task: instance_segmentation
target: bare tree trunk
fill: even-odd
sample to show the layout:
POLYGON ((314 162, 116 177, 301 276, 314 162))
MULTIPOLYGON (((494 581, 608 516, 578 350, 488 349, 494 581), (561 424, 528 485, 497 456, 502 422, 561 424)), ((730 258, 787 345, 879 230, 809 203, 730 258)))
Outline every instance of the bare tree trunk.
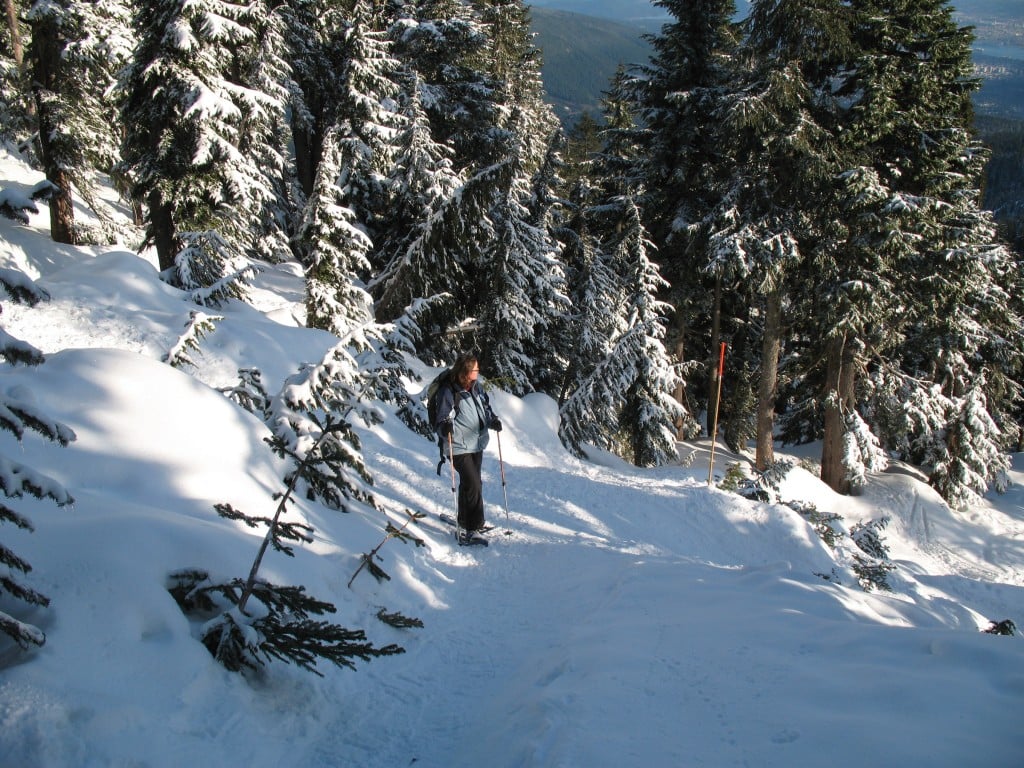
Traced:
POLYGON ((830 341, 827 351, 827 367, 825 387, 824 420, 824 432, 821 463, 821 479, 838 493, 846 494, 850 493, 850 483, 843 464, 844 440, 846 431, 845 416, 849 409, 853 407, 855 382, 856 345, 844 335, 830 341))
POLYGON ((315 151, 313 137, 310 130, 293 117, 291 121, 293 142, 295 149, 296 175, 302 190, 307 198, 312 194, 314 185, 318 159, 315 151))
POLYGON ((177 250, 176 245, 176 239, 171 205, 163 201, 162 197, 159 192, 154 190, 149 196, 149 213, 152 238, 157 252, 160 271, 165 271, 174 267, 177 250))
POLYGON ((774 460, 774 452, 773 445, 774 431, 775 400, 777 391, 778 363, 781 345, 781 297, 778 290, 774 290, 766 296, 765 317, 765 324, 762 342, 761 369, 758 390, 758 398, 756 416, 756 447, 755 464, 757 469, 763 472, 774 460))
MULTIPOLYGON (((675 314, 675 321, 676 335, 674 347, 674 354, 677 364, 682 365, 685 361, 685 347, 687 328, 684 313, 677 310, 675 314)), ((674 391, 674 398, 689 412, 686 394, 686 382, 681 378, 674 391)), ((680 417, 676 422, 676 440, 683 440, 686 436, 684 429, 686 425, 686 418, 680 417)))
MULTIPOLYGON (((675 356, 677 363, 682 364, 685 360, 685 336, 680 326, 680 334, 675 346, 675 356)), ((687 405, 686 399, 685 382, 681 376, 674 393, 675 398, 685 409, 687 405)), ((681 416, 676 422, 676 440, 683 440, 686 436, 685 429, 685 419, 681 416)))
POLYGON ((47 162, 47 178, 60 190, 49 201, 51 237, 55 242, 70 244, 76 243, 73 200, 70 192, 71 182, 70 176, 61 169, 52 166, 47 162))
POLYGON ((712 314, 711 345, 711 371, 709 376, 708 391, 707 426, 708 435, 713 437, 712 432, 715 428, 714 422, 716 413, 718 409, 718 402, 720 389, 718 380, 719 374, 716 354, 720 347, 721 323, 722 286, 721 277, 716 275, 715 281, 712 314))
POLYGON ((32 29, 32 68, 33 92, 38 115, 39 143, 42 161, 47 180, 55 186, 57 191, 50 199, 49 203, 52 238, 55 242, 73 244, 75 240, 74 233, 74 210, 71 194, 71 178, 62 161, 61 144, 68 139, 60 136, 65 126, 60 125, 60 117, 57 106, 63 85, 61 69, 65 44, 59 29, 52 19, 48 18, 43 21, 34 23, 32 29))
POLYGON ((15 4, 15 0, 5 0, 5 6, 6 18, 11 41, 11 47, 14 60, 18 68, 19 72, 24 73, 25 69, 23 44, 22 43, 15 4))

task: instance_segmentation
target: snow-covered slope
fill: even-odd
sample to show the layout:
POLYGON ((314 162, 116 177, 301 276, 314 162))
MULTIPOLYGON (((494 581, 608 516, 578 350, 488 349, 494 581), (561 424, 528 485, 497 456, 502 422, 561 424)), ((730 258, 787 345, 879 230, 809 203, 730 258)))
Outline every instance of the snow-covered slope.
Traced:
MULTIPOLYGON (((170 571, 197 566, 225 578, 245 577, 264 533, 219 518, 212 505, 224 501, 252 515, 272 515, 285 468, 264 443, 266 428, 216 390, 235 382, 238 367, 259 367, 271 391, 303 362, 318 361, 334 339, 300 327, 302 289, 296 269, 282 266, 263 273, 253 306, 231 304, 184 373, 159 361, 181 333, 191 308, 184 296, 161 282, 151 262, 124 249, 54 247, 39 213, 28 227, 0 219, 0 265, 21 267, 52 295, 35 309, 3 302, 2 327, 48 355, 40 368, 0 368, 0 388, 27 396, 78 435, 68 447, 0 433, 0 454, 54 477, 76 497, 71 508, 21 498, 7 501, 34 522, 35 532, 0 527, 0 540, 34 566, 24 580, 51 598, 50 608, 30 611, 6 599, 0 606, 46 631, 46 646, 30 654, 0 644, 0 763, 6 766, 614 766, 1019 765, 1023 746, 1024 648, 1020 638, 981 633, 991 619, 1024 623, 1024 466, 1017 456, 1010 491, 965 514, 952 514, 912 467, 895 466, 854 499, 835 496, 802 467, 790 471, 781 495, 842 516, 846 526, 888 516, 883 536, 895 565, 891 593, 862 591, 851 569, 852 543, 830 551, 790 506, 751 502, 708 484, 708 444, 680 445, 681 464, 643 471, 605 454, 580 462, 559 446, 555 405, 545 396, 491 396, 502 422, 503 489, 495 441, 485 457, 485 501, 495 531, 489 548, 458 548, 435 516, 453 505, 450 476, 434 474, 436 447, 392 418, 359 436, 386 511, 342 514, 302 500, 291 514, 315 527, 314 541, 291 558, 268 552, 260 576, 281 584, 299 584, 338 607, 331 621, 363 630, 376 645, 399 643, 407 652, 343 670, 321 664, 322 678, 275 661, 259 680, 246 680, 216 665, 165 588, 170 571), (378 553, 389 582, 356 572, 362 555, 381 543, 386 518, 401 526, 406 508, 428 513, 410 528, 424 546, 389 540, 378 553), (421 629, 396 629, 376 620, 380 609, 422 619, 421 629)), ((0 156, 0 178, 31 186, 38 177, 8 156, 0 156)), ((717 445, 716 476, 736 460, 717 445)))

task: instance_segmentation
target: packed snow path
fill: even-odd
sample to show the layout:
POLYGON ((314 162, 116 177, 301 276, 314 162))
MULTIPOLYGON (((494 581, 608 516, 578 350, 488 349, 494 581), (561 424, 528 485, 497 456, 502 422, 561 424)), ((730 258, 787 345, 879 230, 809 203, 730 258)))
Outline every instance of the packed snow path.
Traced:
MULTIPOLYGON (((428 602, 439 607, 405 657, 372 668, 384 695, 344 728, 348 735, 369 732, 367 752, 350 765, 600 766, 614 764, 712 766, 813 765, 845 742, 866 764, 968 765, 980 749, 1009 757, 1015 745, 986 743, 985 734, 1012 734, 1024 678, 987 663, 970 708, 953 712, 944 700, 950 676, 976 677, 972 664, 997 648, 981 633, 906 630, 924 614, 914 604, 829 584, 812 571, 828 572, 834 562, 796 514, 709 489, 680 467, 645 471, 574 464, 572 473, 541 466, 507 467, 513 511, 506 524, 496 459, 489 454, 484 486, 490 498, 491 546, 483 550, 456 547, 445 526, 428 519, 420 527, 432 542, 422 564, 437 571, 436 588, 428 602), (900 739, 871 737, 890 728, 898 712, 900 739)), ((442 503, 451 481, 443 476, 432 490, 442 503)), ((408 486, 430 487, 410 471, 408 486)))

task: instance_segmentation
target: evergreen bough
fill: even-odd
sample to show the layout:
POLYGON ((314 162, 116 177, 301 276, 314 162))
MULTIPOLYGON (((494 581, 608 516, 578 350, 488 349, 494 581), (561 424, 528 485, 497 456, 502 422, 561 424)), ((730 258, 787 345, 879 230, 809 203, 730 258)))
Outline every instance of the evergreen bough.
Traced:
POLYGON ((889 517, 877 518, 862 524, 856 524, 850 530, 850 537, 862 552, 854 555, 853 571, 857 574, 859 583, 865 591, 871 591, 874 587, 885 591, 892 591, 888 581, 888 575, 896 568, 889 560, 888 547, 882 540, 880 531, 889 523, 889 517))
MULTIPOLYGON (((50 418, 23 390, 0 391, 0 428, 13 434, 21 442, 27 429, 33 431, 62 446, 66 446, 77 437, 69 427, 50 418)), ((58 482, 0 454, 0 490, 7 499, 20 499, 26 494, 38 499, 49 499, 61 507, 74 503, 74 498, 58 482)), ((5 568, 0 574, 0 596, 8 595, 23 603, 45 607, 49 605, 49 598, 22 583, 16 574, 27 574, 32 570, 31 565, 0 542, 0 564, 5 568)), ((0 270, 0 286, 12 300, 33 306, 40 301, 49 300, 49 295, 23 274, 15 270, 0 270)), ((43 354, 35 347, 13 337, 0 328, 0 357, 9 365, 21 364, 35 366, 44 362, 43 354)), ((45 644, 45 634, 38 628, 0 610, 0 632, 11 638, 23 649, 45 644)), ((23 530, 34 531, 34 527, 28 519, 4 503, 0 503, 0 523, 10 523, 23 530)))
POLYGON ((216 328, 216 322, 223 319, 223 316, 210 315, 198 310, 191 310, 190 316, 183 333, 168 352, 164 355, 163 361, 175 368, 181 368, 185 366, 195 367, 194 363, 189 356, 189 351, 197 351, 199 347, 199 341, 216 328))
POLYGON ((402 653, 403 649, 394 644, 378 648, 368 642, 362 630, 351 630, 313 617, 336 612, 335 606, 307 595, 304 587, 275 585, 258 578, 258 572, 268 546, 291 557, 294 552, 283 541, 310 541, 311 528, 305 524, 283 522, 279 519, 293 497, 297 484, 311 466, 326 460, 320 452, 331 435, 348 428, 347 423, 328 420, 325 427, 301 460, 293 454, 299 465, 287 478, 287 489, 281 494, 274 516, 270 518, 249 516, 228 504, 214 505, 222 517, 243 522, 251 527, 266 525, 268 530, 246 580, 234 579, 226 583, 213 583, 206 571, 195 569, 180 570, 171 574, 168 589, 186 615, 198 617, 205 620, 199 631, 200 640, 219 663, 234 672, 257 671, 266 660, 276 659, 292 663, 321 676, 315 668, 318 659, 325 659, 338 666, 354 667, 353 658, 368 660, 374 657, 402 653), (255 600, 261 608, 247 610, 250 600, 255 600))
POLYGON ((303 586, 282 586, 259 580, 253 585, 251 593, 264 612, 256 617, 246 613, 238 607, 247 585, 239 578, 222 585, 213 583, 205 570, 189 569, 172 573, 168 589, 186 615, 197 617, 210 617, 200 628, 200 641, 226 669, 236 672, 258 671, 266 660, 276 659, 297 665, 319 676, 324 676, 316 668, 317 660, 324 659, 340 667, 355 669, 354 659, 368 661, 375 657, 400 654, 405 650, 394 644, 377 647, 367 640, 364 631, 348 629, 313 617, 336 612, 335 606, 307 595, 303 586))
POLYGON ((390 580, 390 576, 375 562, 379 559, 377 554, 386 542, 393 538, 406 542, 412 542, 418 547, 424 546, 425 542, 420 538, 410 534, 405 530, 411 522, 417 521, 425 517, 425 513, 405 510, 406 520, 401 527, 396 527, 389 519, 386 524, 384 538, 368 553, 363 554, 360 559, 360 565, 353 574, 348 583, 349 588, 361 570, 365 568, 376 578, 378 582, 390 580))
POLYGON ((1016 631, 1016 627, 1013 621, 1009 619, 1005 619, 999 622, 991 621, 989 627, 982 631, 989 634, 994 634, 1008 636, 1014 635, 1016 631))

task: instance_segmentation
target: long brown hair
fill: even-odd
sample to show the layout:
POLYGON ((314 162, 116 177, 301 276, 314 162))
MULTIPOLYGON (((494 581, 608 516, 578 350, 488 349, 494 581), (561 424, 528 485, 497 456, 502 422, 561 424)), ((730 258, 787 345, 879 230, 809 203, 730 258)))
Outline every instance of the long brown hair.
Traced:
POLYGON ((468 375, 474 366, 478 366, 479 360, 474 352, 464 352, 457 358, 452 367, 452 379, 460 386, 465 386, 468 381, 468 375))

